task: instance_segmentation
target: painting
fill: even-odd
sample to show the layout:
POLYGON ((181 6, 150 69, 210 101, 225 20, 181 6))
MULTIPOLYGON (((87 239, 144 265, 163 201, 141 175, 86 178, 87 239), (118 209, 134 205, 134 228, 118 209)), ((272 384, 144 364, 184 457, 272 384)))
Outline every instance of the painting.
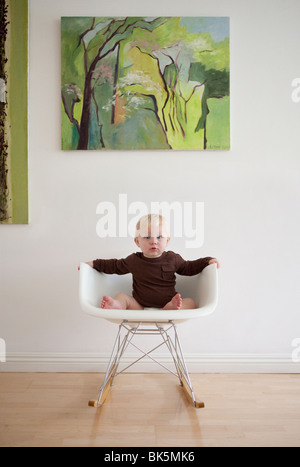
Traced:
POLYGON ((27 85, 28 81, 28 0, 0 0, 0 224, 28 224, 28 119, 27 115, 28 97, 27 85))
POLYGON ((62 76, 61 102, 62 120, 62 149, 67 150, 211 150, 230 150, 230 56, 229 17, 61 17, 61 44, 62 76))

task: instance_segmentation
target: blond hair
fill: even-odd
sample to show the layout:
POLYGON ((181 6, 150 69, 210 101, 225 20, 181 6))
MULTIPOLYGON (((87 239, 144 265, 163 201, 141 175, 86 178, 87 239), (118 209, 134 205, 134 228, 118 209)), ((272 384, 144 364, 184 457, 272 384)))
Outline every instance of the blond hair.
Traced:
POLYGON ((170 237, 169 228, 166 219, 162 215, 156 214, 149 214, 142 217, 138 222, 136 226, 136 233, 135 237, 144 236, 148 236, 150 228, 150 233, 156 228, 160 228, 162 237, 170 237))

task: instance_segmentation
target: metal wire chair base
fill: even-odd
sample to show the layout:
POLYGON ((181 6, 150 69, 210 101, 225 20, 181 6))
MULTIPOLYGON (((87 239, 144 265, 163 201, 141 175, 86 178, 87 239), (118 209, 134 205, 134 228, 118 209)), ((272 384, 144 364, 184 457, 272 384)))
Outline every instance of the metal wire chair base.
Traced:
POLYGON ((119 326, 119 330, 113 348, 103 383, 100 389, 98 400, 93 400, 89 402, 89 406, 98 407, 102 406, 108 394, 116 376, 124 372, 143 359, 147 357, 178 378, 181 385, 188 399, 195 408, 203 408, 205 403, 196 401, 192 385, 181 347, 175 323, 172 321, 152 323, 134 322, 124 320, 119 326), (146 352, 133 342, 134 338, 141 335, 158 335, 161 339, 160 343, 149 351, 146 352), (155 359, 152 353, 163 346, 167 347, 172 357, 175 369, 174 371, 155 359), (124 354, 129 347, 133 347, 142 353, 141 357, 137 359, 118 372, 121 361, 124 354))

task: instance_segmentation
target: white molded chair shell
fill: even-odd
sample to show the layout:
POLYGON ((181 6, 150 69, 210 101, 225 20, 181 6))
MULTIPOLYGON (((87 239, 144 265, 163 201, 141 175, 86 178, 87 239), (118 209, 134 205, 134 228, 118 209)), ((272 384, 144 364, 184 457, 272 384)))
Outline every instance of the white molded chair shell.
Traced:
POLYGON ((80 278, 79 297, 82 310, 88 314, 97 317, 105 319, 111 322, 119 324, 125 320, 132 322, 139 322, 148 323, 173 321, 175 324, 209 315, 214 311, 217 305, 218 297, 218 283, 217 268, 215 264, 209 265, 199 274, 193 277, 177 276, 177 283, 176 290, 181 294, 183 298, 192 298, 197 305, 197 309, 189 310, 160 310, 156 309, 134 310, 113 310, 101 309, 101 303, 103 295, 114 296, 121 292, 132 295, 132 277, 130 274, 124 275, 108 275, 100 273, 85 263, 81 263, 80 268, 80 278))

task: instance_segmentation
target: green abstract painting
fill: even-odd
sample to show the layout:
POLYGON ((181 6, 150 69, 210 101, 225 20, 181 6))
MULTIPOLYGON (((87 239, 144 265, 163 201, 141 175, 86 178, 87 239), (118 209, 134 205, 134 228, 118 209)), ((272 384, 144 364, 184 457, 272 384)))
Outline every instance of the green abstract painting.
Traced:
POLYGON ((27 115, 28 101, 28 93, 27 89, 28 79, 28 0, 0 0, 0 224, 28 224, 28 119, 27 115))
POLYGON ((61 105, 62 115, 62 149, 67 150, 130 150, 141 149, 192 150, 230 150, 230 69, 229 18, 223 17, 63 17, 61 21, 62 95, 61 105))

